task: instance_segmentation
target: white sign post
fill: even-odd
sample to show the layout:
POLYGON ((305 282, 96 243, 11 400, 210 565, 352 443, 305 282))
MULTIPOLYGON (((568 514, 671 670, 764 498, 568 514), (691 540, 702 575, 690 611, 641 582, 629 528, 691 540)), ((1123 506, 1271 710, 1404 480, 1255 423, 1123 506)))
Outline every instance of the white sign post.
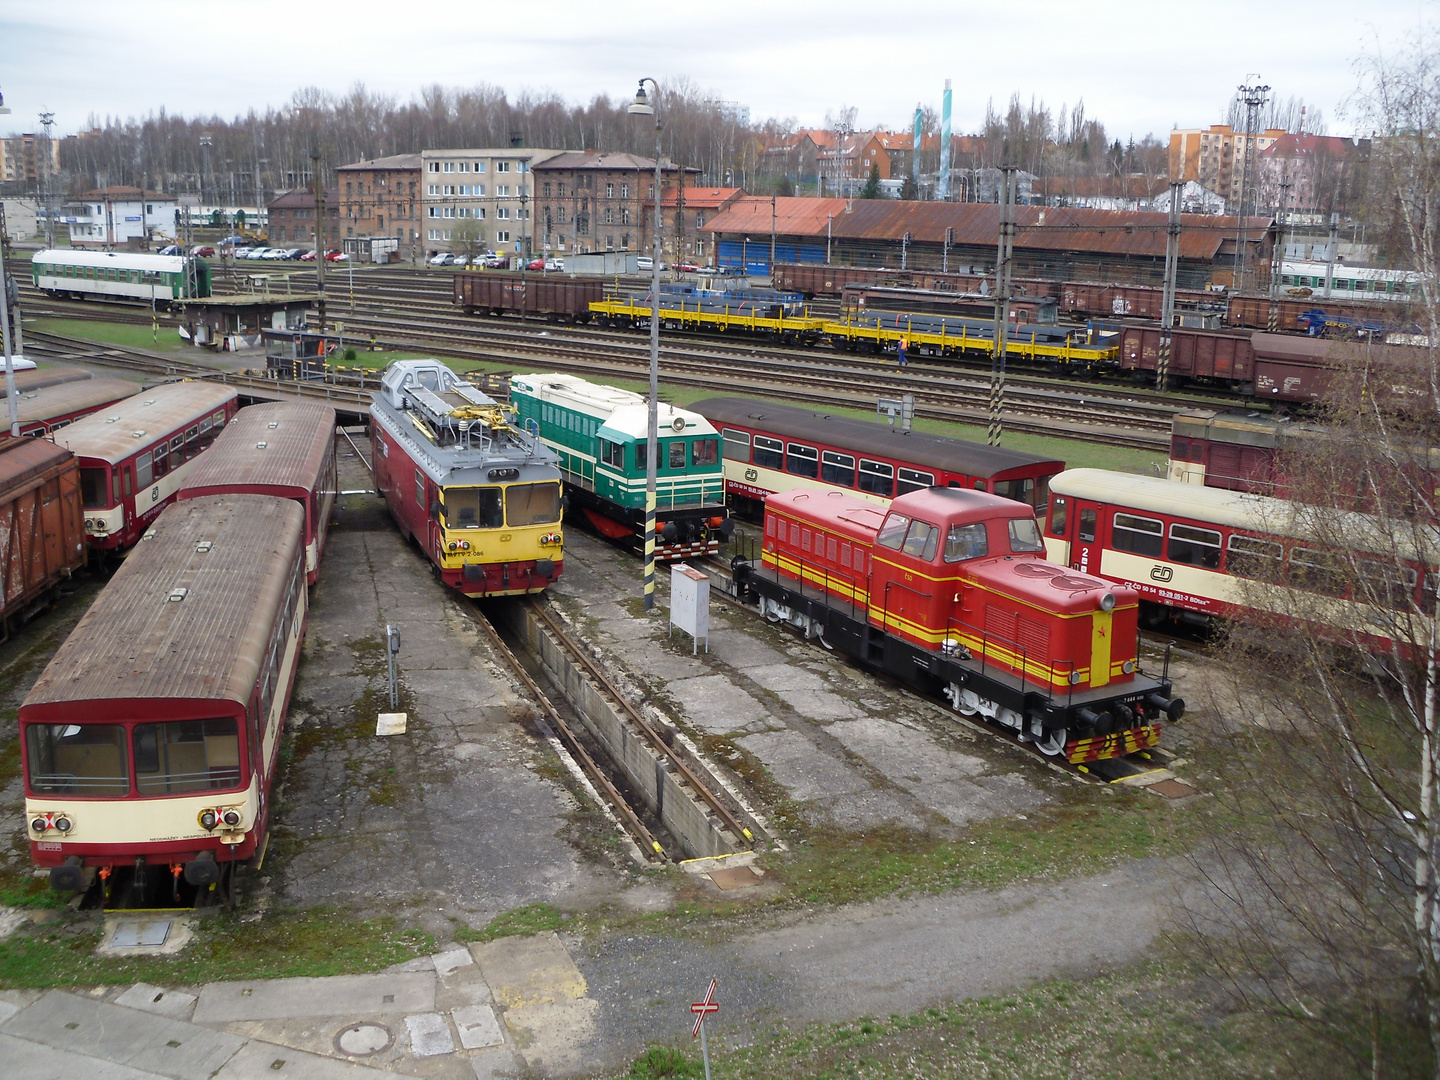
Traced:
POLYGON ((705 1080, 710 1080, 710 1068, 708 1058, 708 1048, 703 1025, 707 1015, 718 1011, 720 1005, 712 1000, 717 987, 717 979, 712 978, 703 1001, 691 1004, 690 1009, 696 1016, 692 1032, 692 1039, 698 1035, 701 1040, 702 1053, 705 1075, 705 1080))

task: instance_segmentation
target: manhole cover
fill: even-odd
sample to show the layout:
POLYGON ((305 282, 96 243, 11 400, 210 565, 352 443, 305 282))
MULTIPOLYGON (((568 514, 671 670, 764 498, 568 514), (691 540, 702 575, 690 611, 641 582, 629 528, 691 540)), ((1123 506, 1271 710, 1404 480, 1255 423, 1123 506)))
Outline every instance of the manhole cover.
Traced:
POLYGON ((124 922, 117 925, 111 946, 118 948, 158 947, 164 944, 168 937, 171 925, 170 921, 146 921, 142 922, 124 922))
POLYGON ((334 1046, 342 1053, 352 1056, 369 1056, 389 1048, 393 1043, 394 1037, 391 1031, 383 1025, 372 1023, 358 1023, 343 1029, 334 1037, 334 1046))
POLYGON ((761 878, 748 866, 742 866, 713 871, 709 875, 719 888, 726 891, 756 886, 760 883, 761 878))
POLYGON ((1189 784, 1176 779, 1165 779, 1149 786, 1150 790, 1164 797, 1172 799, 1182 798, 1197 794, 1197 789, 1189 784))

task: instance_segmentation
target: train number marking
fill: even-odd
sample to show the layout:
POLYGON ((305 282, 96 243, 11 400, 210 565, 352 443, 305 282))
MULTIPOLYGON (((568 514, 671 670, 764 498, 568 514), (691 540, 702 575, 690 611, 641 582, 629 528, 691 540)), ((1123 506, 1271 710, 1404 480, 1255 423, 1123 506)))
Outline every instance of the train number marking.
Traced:
POLYGON ((62 846, 60 842, 41 841, 37 843, 38 850, 51 851, 58 851, 62 850, 62 846))
POLYGON ((1161 582, 1168 582, 1172 580, 1173 576, 1173 568, 1168 566, 1156 565, 1150 570, 1150 576, 1153 580, 1161 582))

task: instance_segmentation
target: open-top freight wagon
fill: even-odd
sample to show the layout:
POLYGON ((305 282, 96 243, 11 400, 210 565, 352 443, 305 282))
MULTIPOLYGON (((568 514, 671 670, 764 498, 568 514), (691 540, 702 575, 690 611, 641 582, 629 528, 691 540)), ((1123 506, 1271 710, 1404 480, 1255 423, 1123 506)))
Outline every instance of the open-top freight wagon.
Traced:
POLYGON ((462 272, 454 275, 454 303, 468 315, 485 314, 492 316, 513 315, 553 322, 588 323, 591 317, 590 303, 603 300, 606 278, 519 277, 509 273, 462 272))

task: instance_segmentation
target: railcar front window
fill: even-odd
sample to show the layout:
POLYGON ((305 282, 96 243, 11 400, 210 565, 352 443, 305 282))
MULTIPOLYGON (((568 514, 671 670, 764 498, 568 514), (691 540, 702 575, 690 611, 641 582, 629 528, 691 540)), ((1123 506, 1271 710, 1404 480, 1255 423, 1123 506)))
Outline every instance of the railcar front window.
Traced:
POLYGON ((1052 535, 1061 537, 1065 535, 1067 523, 1067 503, 1065 499, 1057 497, 1050 508, 1050 531, 1052 535))
POLYGON ((948 533, 943 557, 945 562, 954 563, 988 555, 988 538, 986 526, 982 521, 966 525, 952 525, 948 533))
POLYGON ((881 546, 896 550, 901 548, 912 519, 900 514, 892 514, 887 519, 877 534, 876 543, 881 546))
POLYGON ((692 466, 710 466, 717 465, 719 461, 719 448, 717 439, 697 439, 692 444, 692 466))
POLYGON ((109 498, 107 470, 103 468, 82 468, 80 472, 81 476, 82 501, 84 509, 102 509, 110 505, 109 498))
POLYGON ((1008 525, 1010 548, 1013 553, 1040 553, 1045 550, 1037 522, 1032 518, 1010 519, 1008 525))
POLYGON ((38 795, 64 795, 123 796, 129 794, 129 772, 124 728, 113 724, 34 724, 26 726, 27 771, 31 791, 38 795))
POLYGON ((672 470, 684 470, 686 463, 686 443, 682 440, 673 440, 668 443, 668 467, 672 470))
POLYGON ((445 490, 444 512, 446 529, 481 528, 498 528, 503 526, 502 489, 498 487, 450 487, 445 490))
POLYGON ((133 747, 137 789, 140 795, 159 795, 237 786, 240 781, 239 743, 236 720, 232 717, 135 725, 133 736, 133 747))
POLYGON ((549 524, 559 522, 561 513, 560 500, 560 484, 551 482, 512 485, 505 489, 506 519, 509 525, 517 526, 549 524))

